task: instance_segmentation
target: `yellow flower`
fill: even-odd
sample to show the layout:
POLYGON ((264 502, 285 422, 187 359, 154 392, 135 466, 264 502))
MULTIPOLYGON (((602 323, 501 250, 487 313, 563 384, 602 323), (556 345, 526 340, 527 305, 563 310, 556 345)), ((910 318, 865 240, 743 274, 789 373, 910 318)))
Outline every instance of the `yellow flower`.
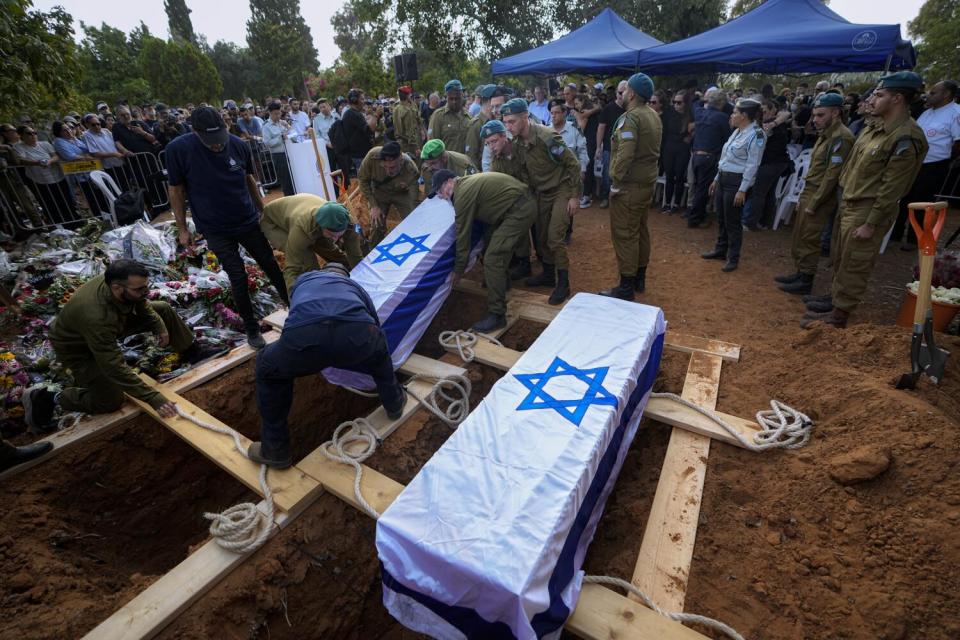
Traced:
POLYGON ((3 352, 0 356, 0 360, 13 360, 15 357, 13 353, 8 351, 9 352, 3 352))
POLYGON ((0 388, 7 389, 13 387, 13 380, 11 376, 5 375, 0 375, 0 388))

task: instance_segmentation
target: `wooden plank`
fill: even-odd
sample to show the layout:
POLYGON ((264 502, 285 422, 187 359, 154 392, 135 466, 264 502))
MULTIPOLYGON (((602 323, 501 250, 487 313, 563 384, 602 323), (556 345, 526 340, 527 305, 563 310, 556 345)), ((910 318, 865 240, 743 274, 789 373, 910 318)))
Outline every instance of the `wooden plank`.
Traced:
MULTIPOLYGON (((474 352, 474 362, 485 364, 504 371, 508 371, 524 353, 522 352, 495 344, 487 341, 480 338, 472 348, 474 352)), ((446 347, 447 352, 460 356, 456 346, 446 347)))
MULTIPOLYGON (((132 402, 127 402, 116 412, 87 417, 75 426, 54 433, 39 442, 52 442, 53 448, 44 455, 0 473, 0 481, 5 480, 83 443, 105 434, 128 422, 142 413, 141 409, 132 402)), ((179 394, 185 393, 245 362, 253 358, 257 352, 245 344, 235 348, 226 355, 204 363, 188 372, 165 383, 164 386, 179 394)), ((270 331, 263 334, 265 341, 269 344, 279 338, 279 332, 270 331)))
MULTIPOLYGON (((644 416, 672 426, 679 427, 690 432, 715 439, 742 448, 742 443, 720 426, 701 414, 673 399, 667 398, 650 398, 644 410, 644 416)), ((756 422, 721 412, 715 412, 719 417, 732 427, 746 439, 751 442, 760 428, 756 422)))
MULTIPOLYGON (((352 466, 333 461, 327 458, 317 449, 298 463, 300 468, 323 486, 323 488, 358 510, 365 513, 355 495, 354 489, 355 481, 355 471, 352 466)), ((404 489, 403 485, 362 464, 361 492, 365 500, 379 513, 383 513, 404 489)))
POLYGON ((668 330, 665 339, 665 347, 675 351, 690 353, 702 353, 721 357, 724 361, 739 362, 741 346, 732 343, 683 334, 668 330))
MULTIPOLYGON (((161 417, 150 405, 138 400, 134 400, 143 410, 252 490, 262 496, 259 480, 260 465, 249 460, 237 451, 232 437, 205 429, 179 416, 168 418, 161 417)), ((267 475, 267 481, 273 493, 275 504, 286 512, 320 488, 317 482, 294 466, 283 470, 271 469, 267 475)), ((147 376, 141 374, 141 378, 148 384, 154 387, 168 400, 176 403, 182 411, 201 421, 223 427, 224 424, 189 401, 158 384, 147 376)), ((240 439, 245 449, 251 441, 241 434, 240 439)))
MULTIPOLYGON (((683 429, 673 428, 631 583, 651 598, 653 602, 666 611, 678 612, 683 610, 689 570, 692 559, 711 439, 683 429)), ((698 353, 692 353, 681 397, 711 410, 715 409, 723 360, 719 357, 698 353)))
POLYGON ((707 637, 603 586, 596 584, 584 584, 576 608, 566 622, 566 629, 583 638, 603 640, 616 640, 629 638, 631 640, 706 640, 707 637))

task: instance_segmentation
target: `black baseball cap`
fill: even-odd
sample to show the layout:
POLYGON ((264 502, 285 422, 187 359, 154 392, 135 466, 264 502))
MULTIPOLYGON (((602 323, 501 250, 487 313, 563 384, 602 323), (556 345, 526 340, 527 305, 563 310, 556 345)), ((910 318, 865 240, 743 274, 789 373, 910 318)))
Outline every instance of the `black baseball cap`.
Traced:
POLYGON ((391 159, 400 157, 402 150, 400 144, 395 141, 389 141, 382 146, 379 155, 380 159, 391 159))
POLYGON ((206 146, 219 145, 226 145, 229 139, 229 132, 222 118, 217 110, 212 107, 204 106, 196 109, 192 112, 191 119, 192 130, 198 135, 206 146))

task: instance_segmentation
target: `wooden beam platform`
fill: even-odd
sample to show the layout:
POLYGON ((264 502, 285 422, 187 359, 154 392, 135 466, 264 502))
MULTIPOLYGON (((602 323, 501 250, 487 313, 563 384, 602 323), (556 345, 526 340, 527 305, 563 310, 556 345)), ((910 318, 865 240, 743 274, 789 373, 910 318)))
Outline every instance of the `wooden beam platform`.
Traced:
MULTIPOLYGON (((141 414, 142 410, 132 402, 128 402, 116 412, 88 417, 72 427, 54 433, 38 442, 52 442, 53 448, 48 453, 0 473, 0 482, 48 460, 83 443, 110 432, 141 414)), ((164 387, 178 394, 184 393, 212 379, 253 358, 257 352, 245 344, 235 348, 226 355, 207 362, 168 382, 164 383, 164 387)), ((262 334, 267 344, 279 338, 279 332, 271 331, 262 334)))
MULTIPOLYGON (((695 542, 711 438, 682 429, 674 428, 671 435, 633 576, 632 583, 651 598, 656 605, 667 611, 678 612, 683 610, 688 578, 695 542)), ((719 357, 698 353, 692 353, 682 394, 683 398, 711 410, 716 406, 723 360, 719 357)))

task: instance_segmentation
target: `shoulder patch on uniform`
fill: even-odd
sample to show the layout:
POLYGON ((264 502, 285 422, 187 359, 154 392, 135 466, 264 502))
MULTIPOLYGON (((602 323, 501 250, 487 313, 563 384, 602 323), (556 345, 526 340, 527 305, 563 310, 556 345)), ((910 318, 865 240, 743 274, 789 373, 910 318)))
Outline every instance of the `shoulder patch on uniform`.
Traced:
POLYGON ((841 147, 842 146, 843 140, 839 138, 835 140, 831 150, 832 153, 836 153, 841 147))
POLYGON ((427 134, 428 136, 432 135, 433 131, 432 127, 427 130, 427 134))
POLYGON ((476 168, 472 166, 468 166, 465 171, 465 175, 472 175, 477 173, 477 169, 476 168))
POLYGON ((623 131, 619 133, 621 140, 632 140, 634 137, 633 132, 629 131, 623 131))
POLYGON ((833 164, 840 164, 843 162, 843 158, 838 155, 834 155, 830 157, 830 162, 833 164))
POLYGON ((915 144, 913 139, 907 135, 897 140, 894 150, 893 155, 898 156, 903 155, 912 149, 915 149, 915 144))
POLYGON ((564 150, 565 150, 565 146, 561 144, 554 144, 550 146, 550 153, 558 157, 563 154, 564 150))
POLYGON ((764 133, 762 130, 758 130, 756 137, 757 146, 762 147, 764 146, 765 142, 765 138, 764 133))

